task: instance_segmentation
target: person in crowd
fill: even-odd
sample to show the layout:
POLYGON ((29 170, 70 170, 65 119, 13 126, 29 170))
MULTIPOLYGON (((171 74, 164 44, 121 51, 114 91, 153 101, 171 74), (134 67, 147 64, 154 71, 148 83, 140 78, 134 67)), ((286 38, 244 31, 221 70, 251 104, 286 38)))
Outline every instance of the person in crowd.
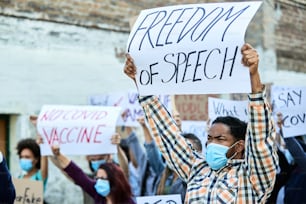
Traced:
MULTIPOLYGON (((91 170, 90 174, 86 174, 90 177, 93 178, 99 168, 101 164, 108 163, 115 163, 119 165, 123 171, 127 179, 129 177, 128 170, 128 163, 127 158, 124 151, 123 150, 120 146, 121 137, 120 134, 116 133, 111 137, 111 143, 117 145, 117 155, 109 154, 85 155, 88 162, 89 169, 91 170), (117 159, 114 158, 119 158, 117 162, 117 159)), ((83 192, 83 203, 86 204, 93 204, 94 200, 89 194, 84 191, 83 192)))
MULTIPOLYGON (((205 157, 195 152, 182 136, 180 131, 172 117, 156 96, 147 96, 139 97, 139 101, 143 108, 155 141, 167 163, 187 184, 187 190, 185 203, 265 203, 273 188, 275 180, 278 162, 275 144, 275 129, 271 115, 271 109, 266 98, 265 87, 261 82, 258 67, 259 57, 257 51, 250 45, 246 43, 241 47, 242 59, 242 65, 249 67, 252 93, 249 94, 249 122, 248 124, 234 117, 229 116, 223 117, 219 117, 213 121, 208 133, 207 143, 205 157)), ((133 80, 137 86, 135 78, 137 70, 132 58, 128 53, 124 69, 125 74, 133 80)))
MULTIPOLYGON (((187 187, 187 183, 180 178, 178 174, 174 171, 167 165, 166 165, 161 175, 158 179, 157 184, 157 195, 177 194, 181 194, 182 203, 183 201, 184 203, 187 187)), ((186 140, 187 144, 189 142, 192 149, 198 153, 199 154, 203 153, 202 152, 202 145, 200 140, 198 137, 191 133, 182 133, 182 135, 186 140)))
POLYGON ((46 189, 46 185, 48 176, 48 160, 47 156, 41 156, 40 147, 39 148, 40 139, 34 140, 36 139, 30 138, 26 138, 19 141, 16 148, 17 149, 17 153, 19 156, 19 164, 22 171, 18 178, 29 179, 43 182, 44 190, 46 189))
POLYGON ((11 174, 8 169, 6 161, 0 149, 0 204, 13 204, 16 196, 15 188, 13 183, 11 174))
MULTIPOLYGON (((154 171, 155 175, 158 175, 154 183, 154 191, 156 195, 179 194, 181 195, 182 201, 184 201, 186 192, 186 188, 187 186, 185 182, 180 178, 176 172, 170 169, 168 165, 165 164, 159 150, 154 141, 152 137, 149 129, 145 121, 144 117, 140 117, 137 119, 140 124, 143 130, 145 138, 145 144, 144 144, 148 157, 148 162, 152 167, 154 171)), ((202 151, 202 146, 201 142, 199 138, 193 134, 189 133, 183 133, 182 135, 187 141, 191 143, 192 148, 199 153, 203 152, 202 151)), ((181 124, 181 120, 178 111, 172 111, 174 117, 175 117, 176 124, 181 124)))
POLYGON ((126 153, 129 163, 128 162, 129 172, 129 180, 132 190, 134 196, 147 196, 154 195, 153 186, 154 179, 156 176, 153 171, 150 165, 149 165, 147 156, 141 143, 140 142, 135 130, 131 127, 124 127, 127 137, 123 140, 121 144, 126 153))
MULTIPOLYGON (((288 149, 286 146, 284 139, 280 133, 279 134, 279 130, 276 135, 277 154, 278 154, 279 161, 279 165, 277 173, 274 187, 270 197, 269 198, 266 203, 269 204, 282 204, 284 200, 284 187, 288 181, 292 172, 294 168, 293 162, 293 158, 288 149)), ((281 114, 277 114, 277 125, 278 129, 280 129, 282 124, 282 118, 281 114)))
MULTIPOLYGON (((123 171, 126 178, 129 178, 128 169, 128 161, 124 151, 123 150, 120 146, 121 136, 119 133, 114 133, 111 138, 111 143, 117 146, 117 155, 109 154, 102 154, 86 155, 86 159, 88 162, 88 166, 91 172, 90 173, 86 175, 91 178, 94 178, 98 169, 99 169, 100 165, 107 163, 114 163, 120 166, 123 171), (116 156, 118 158, 118 162, 114 157, 116 156)), ((94 198, 85 191, 83 189, 83 203, 86 204, 91 204, 95 203, 95 202, 94 198)), ((62 169, 58 161, 52 157, 50 158, 54 165, 58 167, 61 171, 62 170, 62 169)), ((75 181, 68 175, 67 175, 65 171, 62 171, 62 172, 67 178, 73 182, 75 181)))
POLYGON ((304 140, 299 136, 295 137, 288 137, 284 138, 284 137, 282 127, 283 123, 282 119, 282 115, 280 112, 280 118, 278 124, 280 124, 280 129, 279 129, 281 137, 285 139, 284 140, 286 146, 293 158, 294 163, 294 167, 291 174, 290 174, 284 189, 284 203, 289 204, 302 203, 306 203, 306 198, 305 194, 306 190, 306 144, 304 140))
POLYGON ((74 162, 60 152, 60 148, 57 146, 51 146, 54 157, 53 159, 57 161, 58 165, 71 179, 94 199, 95 204, 117 204, 121 203, 128 204, 135 204, 132 194, 131 188, 125 175, 123 171, 120 166, 115 163, 111 162, 107 162, 100 165, 97 170, 94 179, 85 174, 74 162))

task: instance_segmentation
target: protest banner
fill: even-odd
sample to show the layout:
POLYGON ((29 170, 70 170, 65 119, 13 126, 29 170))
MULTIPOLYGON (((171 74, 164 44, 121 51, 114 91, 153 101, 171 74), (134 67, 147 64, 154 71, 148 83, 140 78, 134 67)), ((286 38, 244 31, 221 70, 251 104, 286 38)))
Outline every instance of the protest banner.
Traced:
POLYGON ((306 134, 306 87, 283 86, 273 85, 271 89, 271 93, 273 109, 273 114, 276 122, 277 117, 276 115, 279 111, 283 116, 283 131, 284 137, 292 137, 306 134))
POLYGON ((207 139, 207 121, 184 121, 186 120, 182 121, 182 132, 185 133, 192 133, 197 136, 200 140, 202 145, 202 153, 206 152, 205 151, 205 146, 207 139))
POLYGON ((136 203, 139 204, 182 204, 181 197, 181 195, 179 194, 169 194, 171 195, 166 195, 148 196, 136 197, 136 203))
POLYGON ((232 116, 238 118, 243 121, 248 122, 248 102, 247 100, 241 101, 228 100, 224 99, 209 97, 208 100, 208 107, 209 117, 211 121, 211 122, 215 119, 220 116, 232 116))
POLYGON ((15 187, 16 194, 16 198, 15 199, 14 204, 43 204, 43 185, 42 181, 35 181, 28 179, 20 179, 12 178, 13 183, 15 187))
POLYGON ((41 110, 37 120, 37 130, 42 137, 44 142, 41 146, 42 155, 52 155, 50 146, 57 144, 60 145, 61 152, 66 155, 82 155, 110 153, 116 153, 117 147, 111 144, 111 137, 115 132, 116 122, 121 109, 120 107, 92 106, 44 105, 41 110))
POLYGON ((244 42, 244 37, 246 28, 261 4, 261 2, 236 2, 220 3, 192 4, 155 8, 141 11, 130 33, 126 50, 133 58, 137 68, 136 81, 139 89, 140 95, 165 94, 196 94, 219 93, 246 93, 250 92, 249 71, 241 63, 242 56, 240 50, 244 42))
POLYGON ((117 126, 123 126, 121 125, 132 126, 139 126, 139 125, 136 120, 139 117, 144 115, 143 111, 139 104, 138 100, 138 96, 137 92, 133 91, 129 91, 128 93, 124 92, 110 93, 103 94, 90 96, 89 99, 89 103, 90 105, 109 106, 116 106, 121 107, 121 112, 116 123, 117 126), (123 113, 125 113, 123 119, 123 113))
MULTIPOLYGON (((138 122, 137 123, 137 118, 144 116, 144 113, 142 108, 139 103, 138 98, 139 95, 137 91, 127 91, 129 92, 119 93, 110 93, 92 96, 90 96, 89 101, 90 105, 96 105, 113 106, 117 106, 121 107, 121 114, 117 121, 117 126, 125 126, 138 127, 140 126, 138 122), (124 114, 124 117, 120 117, 123 116, 124 114)), ((171 97, 168 95, 159 95, 158 97, 168 110, 171 110, 171 97)))
POLYGON ((214 97, 219 97, 219 95, 215 94, 208 94, 206 95, 175 95, 175 105, 177 110, 180 114, 181 119, 184 120, 205 121, 208 119, 208 98, 209 96, 214 97))

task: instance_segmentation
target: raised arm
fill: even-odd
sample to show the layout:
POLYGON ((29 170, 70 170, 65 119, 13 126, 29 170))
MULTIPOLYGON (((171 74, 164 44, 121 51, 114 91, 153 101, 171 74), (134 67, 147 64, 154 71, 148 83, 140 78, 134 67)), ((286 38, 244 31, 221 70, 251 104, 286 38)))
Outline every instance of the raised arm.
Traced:
MULTIPOLYGON (((44 181, 48 178, 48 157, 46 156, 41 156, 41 171, 42 177, 44 181)), ((42 144, 43 141, 41 136, 39 134, 38 137, 36 141, 38 145, 42 144)))
POLYGON ((161 174, 165 167, 165 163, 163 162, 162 157, 159 150, 154 141, 151 135, 151 133, 148 126, 147 125, 144 117, 139 117, 137 120, 142 128, 143 129, 145 141, 144 146, 145 147, 148 159, 148 161, 154 171, 157 175, 161 174))
POLYGON ((122 148, 120 147, 121 135, 119 133, 115 133, 111 138, 111 143, 117 146, 117 153, 119 164, 123 171, 127 179, 128 178, 129 178, 128 164, 128 160, 126 155, 122 148))
MULTIPOLYGON (((185 139, 180 135, 180 130, 177 126, 174 120, 170 114, 167 110, 162 104, 157 97, 149 96, 138 99, 143 108, 150 127, 152 131, 153 137, 155 141, 167 162, 170 167, 171 168, 178 173, 183 180, 187 181, 193 164, 195 160, 195 157, 191 148, 187 143, 185 139)), ((125 74, 129 77, 136 83, 135 80, 136 68, 132 58, 128 54, 127 56, 126 63, 124 69, 125 74)))
POLYGON ((60 152, 60 148, 57 146, 53 146, 51 147, 53 154, 53 158, 56 162, 58 167, 64 172, 73 180, 75 184, 79 186, 86 192, 94 198, 97 194, 93 187, 95 183, 95 181, 87 176, 76 164, 67 157, 60 152))
POLYGON ((253 94, 258 93, 262 93, 264 87, 261 82, 260 77, 259 71, 258 70, 259 56, 256 50, 250 45, 246 43, 246 45, 245 43, 241 49, 241 51, 243 56, 242 61, 243 65, 249 67, 250 78, 251 82, 251 86, 252 92, 253 94))
POLYGON ((61 155, 60 148, 57 146, 54 145, 52 146, 51 147, 54 157, 52 158, 56 161, 57 165, 56 166, 61 169, 63 169, 67 167, 71 161, 69 158, 62 154, 61 155))
MULTIPOLYGON (((48 178, 48 157, 46 156, 41 156, 41 174, 44 181, 48 178)), ((38 116, 34 115, 31 115, 29 118, 31 123, 33 124, 36 130, 38 137, 36 141, 38 145, 42 144, 43 142, 42 137, 38 134, 37 129, 37 120, 38 116)))
POLYGON ((252 91, 249 95, 249 115, 248 134, 246 140, 246 167, 249 177, 254 189, 260 194, 265 193, 261 196, 267 196, 272 191, 276 175, 276 171, 278 163, 277 151, 275 143, 276 134, 274 125, 272 120, 271 109, 265 95, 264 87, 261 82, 258 67, 259 58, 257 52, 249 44, 245 44, 241 49, 243 56, 242 62, 245 66, 249 67, 252 91))

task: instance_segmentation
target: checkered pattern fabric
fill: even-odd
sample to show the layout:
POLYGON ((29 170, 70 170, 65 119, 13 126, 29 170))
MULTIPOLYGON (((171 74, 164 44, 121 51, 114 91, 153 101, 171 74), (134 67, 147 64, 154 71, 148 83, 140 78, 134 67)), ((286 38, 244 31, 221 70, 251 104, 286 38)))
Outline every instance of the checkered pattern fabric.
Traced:
POLYGON ((269 105, 264 93, 249 94, 249 121, 245 145, 245 155, 244 159, 237 159, 229 160, 226 166, 216 171, 212 170, 207 163, 204 156, 192 150, 191 145, 181 136, 180 131, 171 117, 169 113, 156 96, 139 97, 139 101, 143 108, 154 138, 169 166, 188 184, 186 194, 185 203, 192 203, 196 204, 209 203, 220 203, 224 204, 233 203, 245 204, 252 203, 264 203, 272 191, 275 180, 278 159, 274 142, 276 134, 269 105))

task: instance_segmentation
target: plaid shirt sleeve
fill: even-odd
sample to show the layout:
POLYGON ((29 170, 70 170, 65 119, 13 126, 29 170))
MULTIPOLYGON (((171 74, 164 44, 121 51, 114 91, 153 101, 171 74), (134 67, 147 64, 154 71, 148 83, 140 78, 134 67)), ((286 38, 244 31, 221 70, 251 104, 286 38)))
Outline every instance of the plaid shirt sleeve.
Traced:
POLYGON ((181 135, 181 133, 175 122, 170 115, 170 114, 156 96, 149 96, 138 99, 143 108, 150 127, 152 131, 153 137, 161 152, 171 169, 177 172, 180 177, 186 182, 187 182, 193 164, 195 159, 195 156, 191 147, 187 142, 181 135))
POLYGON ((267 100, 265 96, 265 90, 263 93, 249 94, 249 119, 247 140, 246 151, 246 168, 249 175, 250 181, 252 185, 257 193, 257 195, 268 196, 273 189, 274 184, 276 175, 276 171, 278 163, 278 159, 275 142, 276 133, 271 113, 271 109, 267 100))

